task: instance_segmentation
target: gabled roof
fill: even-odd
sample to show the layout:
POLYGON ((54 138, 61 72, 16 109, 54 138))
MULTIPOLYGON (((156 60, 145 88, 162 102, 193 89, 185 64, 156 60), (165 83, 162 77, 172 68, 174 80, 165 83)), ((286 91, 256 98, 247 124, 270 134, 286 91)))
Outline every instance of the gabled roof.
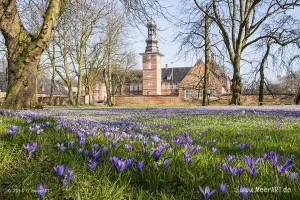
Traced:
POLYGON ((163 82, 173 82, 177 83, 181 82, 190 70, 193 67, 182 67, 178 68, 162 68, 162 74, 161 72, 162 77, 161 77, 163 82))

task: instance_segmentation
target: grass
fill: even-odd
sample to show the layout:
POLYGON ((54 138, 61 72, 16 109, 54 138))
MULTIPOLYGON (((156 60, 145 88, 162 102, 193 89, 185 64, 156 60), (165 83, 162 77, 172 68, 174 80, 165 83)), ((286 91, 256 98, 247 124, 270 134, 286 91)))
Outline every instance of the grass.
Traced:
MULTIPOLYGON (((172 143, 173 136, 185 130, 195 138, 195 144, 200 144, 204 149, 194 154, 192 164, 186 164, 182 155, 184 148, 180 146, 172 144, 173 151, 164 152, 162 157, 171 159, 169 167, 163 167, 163 159, 157 161, 158 171, 154 166, 154 158, 149 154, 140 152, 141 143, 137 140, 133 140, 134 151, 128 151, 123 148, 124 144, 128 142, 126 139, 115 148, 110 147, 111 139, 104 137, 104 132, 99 131, 99 137, 88 137, 85 146, 86 150, 94 143, 109 146, 109 150, 103 157, 103 163, 92 170, 88 167, 85 155, 77 153, 78 143, 75 148, 70 148, 65 151, 59 151, 56 145, 62 142, 66 143, 72 139, 77 141, 77 137, 66 130, 57 128, 55 119, 34 119, 35 123, 51 122, 49 126, 39 135, 29 131, 29 125, 24 118, 0 115, 0 199, 34 199, 39 197, 35 194, 36 185, 40 183, 46 183, 49 190, 45 198, 50 199, 189 199, 202 199, 202 195, 198 190, 198 186, 208 186, 218 190, 210 199, 241 199, 240 194, 237 190, 239 185, 243 185, 254 188, 258 187, 269 188, 277 186, 281 188, 281 192, 254 192, 248 199, 300 199, 300 181, 299 177, 294 181, 289 180, 286 174, 279 174, 270 161, 259 162, 258 166, 260 170, 258 174, 252 177, 246 171, 240 176, 230 176, 228 172, 219 170, 220 162, 226 162, 226 158, 230 154, 238 156, 233 166, 246 166, 242 159, 244 154, 262 157, 265 151, 270 150, 275 151, 286 159, 290 158, 292 153, 297 157, 292 171, 299 173, 300 141, 300 123, 297 119, 265 115, 241 114, 225 116, 219 115, 169 114, 170 115, 144 116, 138 116, 131 120, 130 130, 136 134, 141 133, 136 124, 141 123, 144 129, 158 133, 162 140, 172 143), (119 155, 123 157, 131 157, 144 161, 145 166, 141 174, 134 166, 118 173, 108 160, 111 155, 119 155), (53 168, 56 164, 63 164, 74 170, 75 174, 67 187, 63 187, 59 179, 55 174, 53 168), (22 144, 37 140, 39 146, 30 159, 28 153, 22 148, 22 144), (7 129, 10 124, 23 126, 16 135, 10 138, 6 136, 7 129), (219 183, 226 183, 230 185, 229 193, 223 195, 219 192, 219 183), (242 142, 251 146, 243 150, 237 145, 242 142), (214 153, 210 150, 213 142, 218 151, 214 153), (198 135, 199 131, 207 131, 202 135, 198 135), (283 189, 291 189, 290 193, 283 189)), ((151 145, 145 148, 150 150, 151 145)))

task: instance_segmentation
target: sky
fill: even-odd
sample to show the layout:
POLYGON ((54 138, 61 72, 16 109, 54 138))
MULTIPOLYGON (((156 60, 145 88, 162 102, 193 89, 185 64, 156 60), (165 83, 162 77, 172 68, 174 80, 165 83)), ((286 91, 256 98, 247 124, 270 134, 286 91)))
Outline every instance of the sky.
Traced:
MULTIPOLYGON (((171 67, 189 67, 193 65, 197 60, 192 58, 185 59, 183 55, 178 55, 178 51, 180 46, 180 42, 174 40, 178 32, 178 29, 174 23, 175 22, 170 22, 166 19, 155 16, 153 17, 157 24, 158 28, 158 44, 159 50, 164 56, 161 63, 163 67, 167 64, 171 67)), ((147 27, 142 26, 138 28, 134 27, 132 29, 130 44, 131 43, 132 48, 137 55, 140 53, 144 53, 146 45, 145 41, 147 37, 147 27)), ((175 15, 179 12, 181 1, 179 0, 165 0, 164 3, 168 6, 168 10, 171 14, 175 15)), ((137 56, 137 64, 138 64, 137 68, 142 69, 142 56, 137 56)))
MULTIPOLYGON (((178 55, 178 51, 180 46, 180 41, 174 41, 174 39, 179 30, 177 25, 170 22, 163 18, 159 18, 155 16, 153 16, 159 28, 158 33, 158 44, 160 51, 160 53, 164 54, 164 58, 162 60, 162 68, 167 64, 171 67, 191 67, 195 63, 197 58, 190 56, 186 58, 182 55, 178 55)), ((131 39, 132 48, 138 56, 136 57, 137 63, 137 68, 140 69, 142 68, 142 59, 139 53, 143 53, 145 51, 147 34, 147 28, 142 26, 138 28, 134 27, 132 28, 131 39)), ((173 15, 179 15, 182 9, 182 0, 164 0, 164 4, 168 6, 168 11, 173 15)), ((279 74, 275 74, 274 70, 270 69, 267 75, 271 80, 276 80, 279 74)), ((298 8, 290 12, 295 18, 300 19, 300 9, 298 8)), ((251 74, 250 67, 242 67, 242 75, 249 76, 247 75, 251 74)), ((231 67, 227 65, 229 71, 228 73, 231 77, 231 67)), ((257 54, 253 54, 253 57, 260 59, 257 54)))

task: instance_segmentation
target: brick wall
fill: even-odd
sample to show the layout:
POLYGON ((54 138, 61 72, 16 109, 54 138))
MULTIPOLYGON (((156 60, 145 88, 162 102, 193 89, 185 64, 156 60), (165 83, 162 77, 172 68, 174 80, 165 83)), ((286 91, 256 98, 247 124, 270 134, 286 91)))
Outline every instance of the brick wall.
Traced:
POLYGON ((115 99, 115 101, 116 105, 129 104, 147 104, 151 105, 156 104, 164 105, 181 104, 186 102, 181 98, 178 96, 117 96, 115 99))
MULTIPOLYGON (((182 96, 119 96, 115 98, 115 101, 116 105, 133 104, 147 104, 151 105, 155 104, 164 105, 171 105, 189 103, 193 103, 191 102, 197 103, 197 101, 187 100, 183 99, 182 96)), ((266 95, 264 99, 265 99, 265 105, 285 105, 294 104, 294 96, 292 95, 278 95, 273 97, 270 95, 266 95)), ((219 98, 214 97, 210 99, 210 104, 213 105, 228 105, 230 101, 231 97, 230 95, 226 96, 222 96, 219 98)), ((258 96, 252 95, 245 95, 241 97, 244 106, 245 105, 258 105, 258 96)))
POLYGON ((143 95, 160 95, 161 93, 161 77, 160 54, 156 53, 152 53, 154 54, 144 54, 143 57, 143 95))
MULTIPOLYGON (((264 104, 267 105, 287 105, 294 104, 295 96, 293 95, 275 95, 274 97, 270 95, 265 95, 264 98, 264 104)), ((243 105, 258 105, 258 95, 245 95, 241 96, 241 101, 243 105)), ((222 96, 219 98, 211 101, 211 104, 215 104, 228 105, 230 101, 231 97, 230 95, 222 96)))

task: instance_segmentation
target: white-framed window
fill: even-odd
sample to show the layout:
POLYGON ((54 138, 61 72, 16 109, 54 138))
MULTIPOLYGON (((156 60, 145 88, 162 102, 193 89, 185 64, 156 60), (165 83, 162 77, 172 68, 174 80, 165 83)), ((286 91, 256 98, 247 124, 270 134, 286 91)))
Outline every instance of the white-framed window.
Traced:
POLYGON ((130 91, 133 91, 134 88, 132 84, 130 84, 130 91))
POLYGON ((136 91, 138 91, 138 84, 134 84, 133 90, 136 91))
POLYGON ((184 92, 184 98, 187 99, 191 99, 192 97, 191 89, 185 89, 184 92))

